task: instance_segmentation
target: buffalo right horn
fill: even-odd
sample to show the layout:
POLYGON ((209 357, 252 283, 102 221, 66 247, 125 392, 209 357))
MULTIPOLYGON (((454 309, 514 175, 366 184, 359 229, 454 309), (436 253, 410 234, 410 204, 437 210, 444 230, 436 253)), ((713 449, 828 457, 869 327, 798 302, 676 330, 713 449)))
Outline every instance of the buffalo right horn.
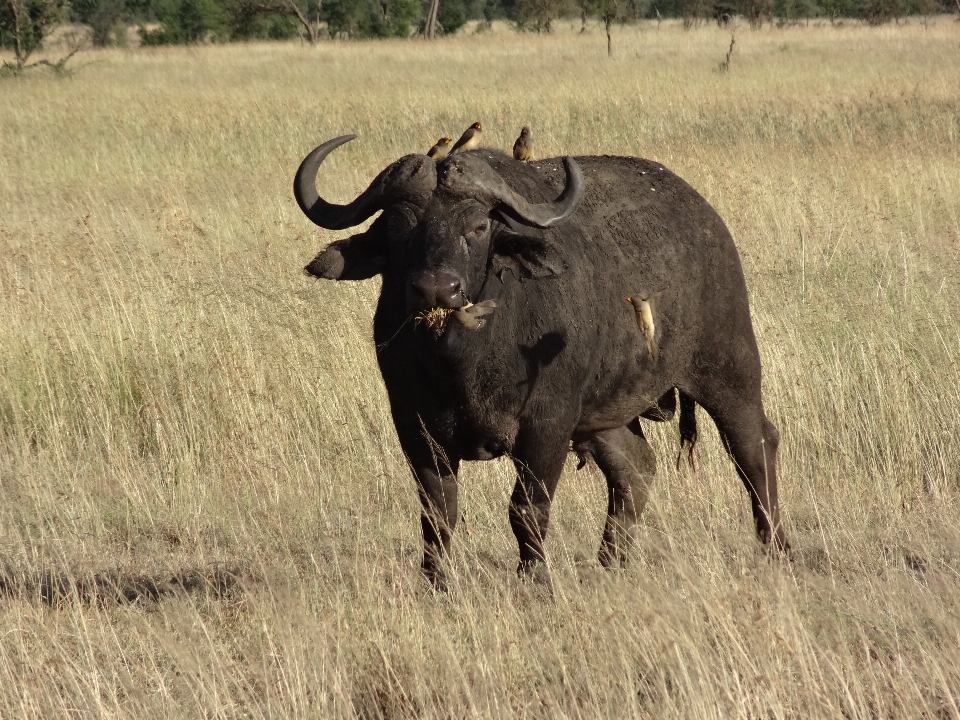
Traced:
POLYGON ((393 163, 380 173, 363 193, 347 205, 332 204, 320 197, 316 188, 316 178, 320 166, 332 150, 356 138, 356 135, 344 135, 328 141, 314 149, 301 163, 294 180, 294 195, 302 211, 312 222, 321 227, 334 230, 346 229, 358 225, 389 204, 398 200, 423 198, 431 193, 436 186, 436 169, 434 161, 425 155, 408 155, 393 163))

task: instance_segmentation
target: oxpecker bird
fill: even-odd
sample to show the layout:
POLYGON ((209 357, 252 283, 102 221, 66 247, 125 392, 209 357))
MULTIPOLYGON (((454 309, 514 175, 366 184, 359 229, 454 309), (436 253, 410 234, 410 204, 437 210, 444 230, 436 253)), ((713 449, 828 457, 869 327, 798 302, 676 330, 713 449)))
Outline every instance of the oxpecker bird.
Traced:
POLYGON ((624 298, 634 306, 638 326, 645 339, 650 359, 656 362, 659 357, 659 350, 655 338, 656 326, 653 318, 663 292, 658 292, 652 294, 644 293, 637 296, 624 298))
POLYGON ((468 304, 454 311, 453 315, 461 324, 469 330, 478 330, 484 326, 486 322, 484 316, 490 314, 499 306, 497 302, 493 300, 488 300, 475 304, 468 304))
POLYGON ((481 122, 475 122, 464 132, 450 151, 452 153, 465 152, 479 147, 482 136, 481 122))
POLYGON ((450 151, 450 146, 453 141, 451 137, 441 137, 437 142, 427 153, 428 157, 432 158, 436 162, 438 162, 446 157, 450 151))
POLYGON ((516 160, 523 161, 529 161, 533 159, 533 141, 530 132, 529 126, 524 126, 513 147, 513 156, 516 160))

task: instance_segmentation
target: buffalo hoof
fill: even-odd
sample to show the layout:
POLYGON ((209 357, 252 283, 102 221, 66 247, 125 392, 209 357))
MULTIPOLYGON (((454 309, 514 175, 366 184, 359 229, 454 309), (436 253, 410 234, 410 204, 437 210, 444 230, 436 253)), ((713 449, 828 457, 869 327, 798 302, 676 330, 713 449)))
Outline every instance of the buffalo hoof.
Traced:
POLYGON ((792 548, 782 529, 774 534, 769 528, 757 527, 757 536, 762 545, 769 550, 791 559, 792 559, 792 548))
POLYGON ((639 529, 635 522, 629 527, 623 527, 624 518, 608 517, 603 538, 598 553, 598 560, 601 566, 607 570, 614 570, 625 569, 629 567, 637 554, 637 547, 635 536, 639 529))
POLYGON ((598 554, 598 561, 605 570, 617 570, 626 566, 626 561, 616 549, 602 546, 598 554))
POLYGON ((445 572, 440 566, 440 562, 434 556, 427 554, 424 557, 421 567, 422 572, 435 591, 444 593, 448 591, 448 584, 445 572))
POLYGON ((545 563, 539 559, 535 561, 521 561, 518 566, 517 570, 518 576, 522 579, 530 581, 537 588, 551 597, 553 596, 553 583, 548 569, 545 563))

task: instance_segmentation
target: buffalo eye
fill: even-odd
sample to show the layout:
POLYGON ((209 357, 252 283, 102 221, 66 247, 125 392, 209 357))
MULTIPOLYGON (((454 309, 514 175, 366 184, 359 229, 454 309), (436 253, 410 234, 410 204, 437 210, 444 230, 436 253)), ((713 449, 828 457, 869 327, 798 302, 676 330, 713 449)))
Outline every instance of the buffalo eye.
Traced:
POLYGON ((488 227, 488 223, 486 221, 476 226, 472 231, 472 234, 476 237, 482 237, 487 231, 488 227))

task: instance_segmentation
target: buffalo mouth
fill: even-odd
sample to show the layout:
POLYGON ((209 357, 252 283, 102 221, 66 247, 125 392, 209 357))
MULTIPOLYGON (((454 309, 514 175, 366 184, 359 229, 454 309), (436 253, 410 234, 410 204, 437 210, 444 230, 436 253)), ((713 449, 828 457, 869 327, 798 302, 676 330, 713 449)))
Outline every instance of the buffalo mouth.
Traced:
POLYGON ((435 307, 428 310, 423 310, 417 313, 415 317, 415 324, 426 328, 435 339, 439 339, 445 332, 451 316, 455 310, 449 308, 435 307))
POLYGON ((489 299, 475 304, 468 301, 458 308, 436 307, 426 311, 421 311, 416 317, 417 324, 423 324, 432 332, 435 338, 439 339, 445 332, 451 320, 455 320, 469 331, 478 331, 486 325, 488 316, 501 306, 499 302, 493 299, 489 299))

